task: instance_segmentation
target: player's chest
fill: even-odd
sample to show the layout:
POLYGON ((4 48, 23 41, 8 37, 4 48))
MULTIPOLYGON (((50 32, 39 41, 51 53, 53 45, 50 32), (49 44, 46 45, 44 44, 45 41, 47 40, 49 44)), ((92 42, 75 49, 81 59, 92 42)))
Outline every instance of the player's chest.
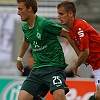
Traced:
POLYGON ((73 40, 79 39, 79 36, 77 31, 73 30, 71 32, 70 30, 70 35, 73 40))
POLYGON ((36 29, 32 29, 25 32, 25 37, 27 40, 28 41, 31 43, 34 41, 41 41, 42 37, 42 31, 40 31, 37 27, 36 29))
POLYGON ((70 35, 73 40, 78 44, 79 44, 79 43, 82 39, 84 37, 84 33, 82 29, 80 28, 76 29, 75 29, 71 31, 70 30, 70 35))

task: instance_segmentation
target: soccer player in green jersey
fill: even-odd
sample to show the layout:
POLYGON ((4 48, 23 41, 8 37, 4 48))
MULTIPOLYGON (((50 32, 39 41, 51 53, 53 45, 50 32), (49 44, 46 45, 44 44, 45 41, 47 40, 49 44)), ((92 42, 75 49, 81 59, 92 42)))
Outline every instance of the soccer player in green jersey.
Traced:
POLYGON ((24 81, 19 94, 18 99, 19 100, 43 100, 40 98, 45 97, 45 96, 48 92, 50 89, 50 92, 53 96, 54 100, 66 100, 65 94, 69 91, 69 90, 66 84, 65 85, 66 77, 66 76, 63 70, 64 70, 67 65, 65 62, 64 54, 63 53, 62 48, 57 38, 57 36, 61 36, 67 38, 69 42, 76 51, 78 50, 76 46, 75 46, 68 33, 68 31, 63 28, 59 25, 51 21, 37 15, 36 16, 37 8, 37 1, 35 0, 17 0, 18 8, 18 14, 21 18, 22 21, 24 21, 26 22, 22 24, 22 29, 24 33, 24 38, 22 41, 21 47, 18 55, 17 62, 17 68, 22 72, 24 72, 23 63, 22 64, 22 59, 30 44, 32 48, 32 53, 34 60, 34 68, 33 68, 28 76, 25 81, 24 81))

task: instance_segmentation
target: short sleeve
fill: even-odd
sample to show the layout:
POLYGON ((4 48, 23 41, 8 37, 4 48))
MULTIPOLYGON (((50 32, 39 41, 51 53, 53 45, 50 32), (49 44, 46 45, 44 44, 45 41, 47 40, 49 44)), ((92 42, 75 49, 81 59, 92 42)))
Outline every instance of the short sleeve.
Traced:
POLYGON ((55 23, 50 20, 45 20, 43 23, 43 30, 47 31, 47 32, 52 34, 55 35, 59 36, 61 32, 62 28, 62 26, 60 26, 60 25, 55 23))

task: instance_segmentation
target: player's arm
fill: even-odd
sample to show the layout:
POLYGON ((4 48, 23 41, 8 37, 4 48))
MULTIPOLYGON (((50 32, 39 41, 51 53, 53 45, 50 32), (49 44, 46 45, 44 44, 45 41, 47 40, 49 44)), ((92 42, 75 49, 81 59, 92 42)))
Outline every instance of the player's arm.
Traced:
POLYGON ((67 29, 62 28, 62 30, 60 36, 64 37, 68 40, 70 44, 73 48, 78 56, 79 56, 80 52, 80 51, 73 41, 72 40, 69 34, 69 31, 65 30, 67 29))
POLYGON ((22 72, 24 72, 23 63, 22 64, 22 59, 28 48, 30 44, 31 43, 29 43, 24 39, 23 38, 22 42, 18 56, 17 61, 17 68, 22 72))
POLYGON ((83 63, 84 63, 87 58, 89 54, 89 49, 87 48, 83 50, 82 50, 79 55, 79 57, 77 61, 74 65, 73 69, 73 73, 78 76, 80 76, 78 72, 78 67, 83 63))

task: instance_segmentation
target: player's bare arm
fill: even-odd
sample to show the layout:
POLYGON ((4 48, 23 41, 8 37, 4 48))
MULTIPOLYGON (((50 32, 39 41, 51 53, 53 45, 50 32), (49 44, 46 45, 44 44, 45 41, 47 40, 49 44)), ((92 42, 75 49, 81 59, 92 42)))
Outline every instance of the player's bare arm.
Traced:
POLYGON ((82 50, 79 55, 79 57, 73 68, 73 72, 76 76, 80 76, 78 72, 78 67, 83 63, 84 63, 87 58, 89 54, 89 49, 88 48, 83 50, 82 50))
POLYGON ((70 44, 73 48, 78 56, 79 56, 80 52, 80 50, 78 48, 72 40, 69 34, 69 31, 63 28, 62 27, 62 31, 60 35, 60 36, 64 37, 68 40, 70 44))
POLYGON ((17 68, 22 72, 24 72, 23 63, 22 64, 22 59, 28 48, 30 44, 31 43, 26 43, 28 42, 24 39, 23 39, 19 53, 17 60, 17 68))
POLYGON ((27 42, 26 39, 23 39, 22 42, 20 49, 19 54, 18 56, 22 58, 26 52, 30 44, 30 43, 27 42))

